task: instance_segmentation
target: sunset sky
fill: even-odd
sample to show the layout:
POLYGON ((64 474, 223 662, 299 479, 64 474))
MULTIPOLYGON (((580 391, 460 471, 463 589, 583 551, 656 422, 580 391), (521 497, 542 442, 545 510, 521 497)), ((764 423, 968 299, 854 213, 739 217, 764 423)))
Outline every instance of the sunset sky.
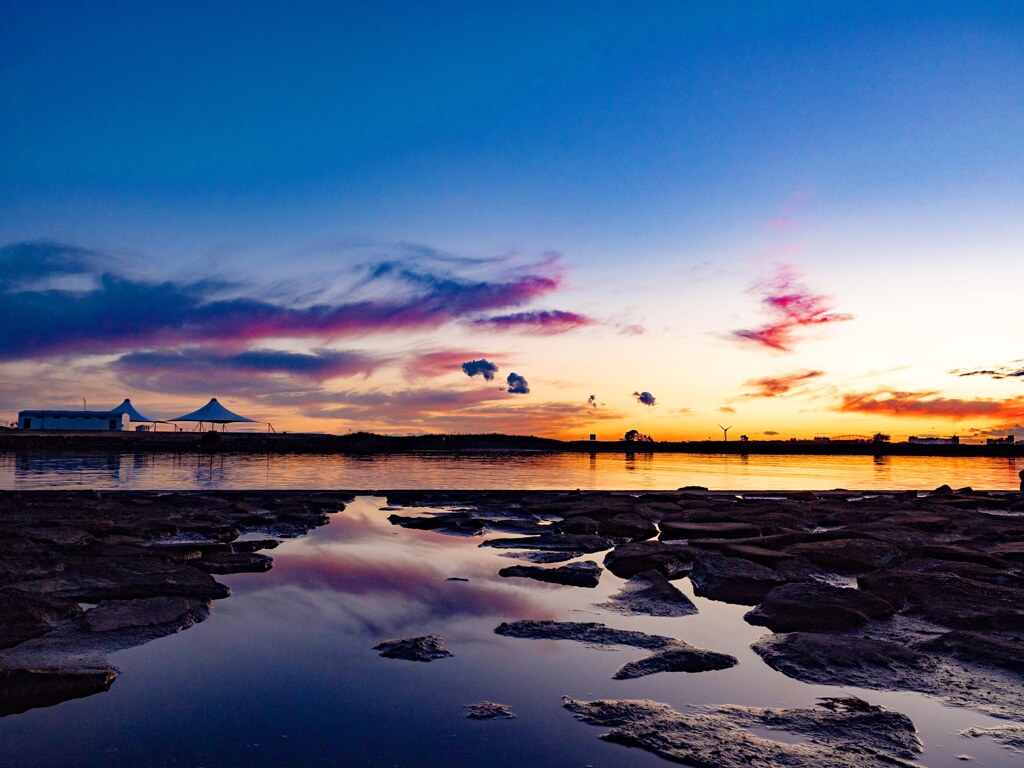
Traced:
POLYGON ((493 432, 615 439, 633 427, 660 440, 719 437, 719 423, 753 439, 874 434, 1024 434, 1024 6, 1019 2, 458 3, 57 3, 7 2, 0 31, 0 423, 29 408, 112 407, 128 396, 144 413, 168 418, 200 406, 211 397, 280 431, 493 432))

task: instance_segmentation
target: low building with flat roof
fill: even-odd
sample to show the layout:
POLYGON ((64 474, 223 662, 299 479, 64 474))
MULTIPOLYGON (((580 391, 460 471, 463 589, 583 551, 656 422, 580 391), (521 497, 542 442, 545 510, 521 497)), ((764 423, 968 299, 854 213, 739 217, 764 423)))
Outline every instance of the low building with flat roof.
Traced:
POLYGON ((109 411, 63 410, 22 410, 18 416, 18 430, 71 431, 124 431, 129 429, 130 418, 128 414, 109 411))

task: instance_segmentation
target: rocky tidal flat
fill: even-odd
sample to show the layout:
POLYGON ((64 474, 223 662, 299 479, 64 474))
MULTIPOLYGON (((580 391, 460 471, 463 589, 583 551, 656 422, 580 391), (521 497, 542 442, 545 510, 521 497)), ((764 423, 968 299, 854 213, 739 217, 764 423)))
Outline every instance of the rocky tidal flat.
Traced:
MULTIPOLYGON (((486 626, 507 643, 556 643, 645 656, 604 665, 606 685, 626 687, 654 679, 684 682, 759 666, 814 685, 836 686, 836 696, 796 708, 738 706, 728 700, 689 709, 625 695, 566 699, 564 706, 580 719, 604 728, 601 738, 688 765, 845 766, 919 765, 923 749, 911 717, 869 700, 871 691, 907 691, 987 716, 986 725, 963 731, 963 751, 978 743, 994 743, 1007 754, 1019 754, 1024 708, 1024 504, 1020 494, 943 488, 930 492, 858 493, 845 491, 742 494, 689 489, 661 493, 382 491, 389 507, 378 512, 382 525, 421 547, 455 536, 459 547, 482 545, 497 581, 521 592, 554 591, 595 607, 602 621, 564 620, 519 609, 486 626), (687 623, 710 602, 732 603, 748 625, 765 628, 744 659, 734 646, 726 653, 706 636, 696 646, 685 641, 687 623), (629 617, 654 617, 658 633, 613 626, 629 617)), ((209 618, 214 602, 230 595, 218 575, 269 570, 277 544, 323 525, 354 498, 350 492, 114 492, 8 492, 0 496, 0 715, 11 715, 108 690, 117 674, 108 654, 180 631, 209 618)), ((436 625, 421 625, 406 636, 379 634, 376 649, 385 657, 423 661, 456 656, 435 666, 381 661, 400 675, 433 676, 471 650, 462 634, 431 635, 436 625)), ((493 704, 485 680, 466 718, 508 719, 507 706, 493 704)), ((480 575, 437 580, 473 587, 480 575)), ((531 715, 513 700, 522 720, 531 715)))

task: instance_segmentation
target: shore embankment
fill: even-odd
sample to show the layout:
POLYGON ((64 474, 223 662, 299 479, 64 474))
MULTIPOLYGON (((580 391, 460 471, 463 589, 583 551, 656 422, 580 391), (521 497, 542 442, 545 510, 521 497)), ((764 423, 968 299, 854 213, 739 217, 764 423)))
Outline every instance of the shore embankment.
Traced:
POLYGON ((565 441, 541 437, 497 434, 388 436, 362 432, 340 435, 299 433, 193 432, 152 431, 142 432, 42 432, 9 430, 0 432, 0 452, 21 453, 52 453, 84 455, 114 453, 212 453, 377 455, 411 453, 471 453, 494 452, 523 453, 672 454, 846 456, 994 457, 1003 458, 1024 457, 1024 444, 916 444, 896 442, 822 441, 737 441, 642 442, 620 440, 608 441, 565 441))

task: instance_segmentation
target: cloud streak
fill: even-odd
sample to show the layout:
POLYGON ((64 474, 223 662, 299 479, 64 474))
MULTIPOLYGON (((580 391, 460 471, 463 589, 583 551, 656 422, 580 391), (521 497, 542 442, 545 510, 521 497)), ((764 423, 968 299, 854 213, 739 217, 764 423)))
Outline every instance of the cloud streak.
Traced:
POLYGON ((366 277, 356 288, 373 296, 298 306, 282 300, 268 300, 243 284, 211 280, 147 282, 107 272, 92 275, 96 284, 86 289, 20 288, 21 283, 54 275, 83 274, 99 256, 74 247, 48 243, 20 243, 1 249, 0 262, 10 266, 10 276, 0 283, 0 361, 77 354, 126 352, 216 343, 244 345, 268 339, 307 339, 325 341, 374 333, 432 329, 448 323, 485 324, 494 329, 541 328, 546 333, 559 333, 590 321, 578 315, 556 311, 518 313, 487 318, 484 313, 518 307, 558 290, 562 278, 553 259, 532 265, 533 271, 508 273, 491 280, 472 280, 437 271, 417 270, 388 261, 370 267, 366 277))
POLYGON ((948 372, 961 377, 986 376, 996 380, 1001 380, 1009 378, 1024 378, 1024 360, 1016 360, 1009 364, 1000 366, 989 369, 955 369, 948 372))
POLYGON ((830 296, 815 293, 797 280, 797 274, 794 268, 783 265, 770 277, 755 284, 749 292, 761 295, 761 304, 768 318, 765 323, 755 329, 740 329, 731 332, 731 336, 738 341, 785 352, 791 351, 801 329, 821 325, 851 320, 853 315, 833 312, 833 302, 830 296))
POLYGON ((934 391, 914 392, 879 390, 874 392, 844 394, 837 410, 847 413, 865 413, 904 417, 933 417, 955 420, 970 418, 1013 421, 1024 418, 1024 396, 1000 400, 979 398, 975 399, 947 398, 934 391))
POLYGON ((824 375, 822 371, 811 370, 813 371, 803 371, 751 380, 745 382, 744 386, 753 388, 754 391, 740 396, 746 398, 767 398, 783 396, 797 390, 808 381, 824 375))
POLYGON ((594 320, 586 316, 572 312, 556 310, 541 310, 514 313, 477 319, 472 322, 473 328, 488 330, 499 330, 548 335, 564 333, 595 324, 594 320))

